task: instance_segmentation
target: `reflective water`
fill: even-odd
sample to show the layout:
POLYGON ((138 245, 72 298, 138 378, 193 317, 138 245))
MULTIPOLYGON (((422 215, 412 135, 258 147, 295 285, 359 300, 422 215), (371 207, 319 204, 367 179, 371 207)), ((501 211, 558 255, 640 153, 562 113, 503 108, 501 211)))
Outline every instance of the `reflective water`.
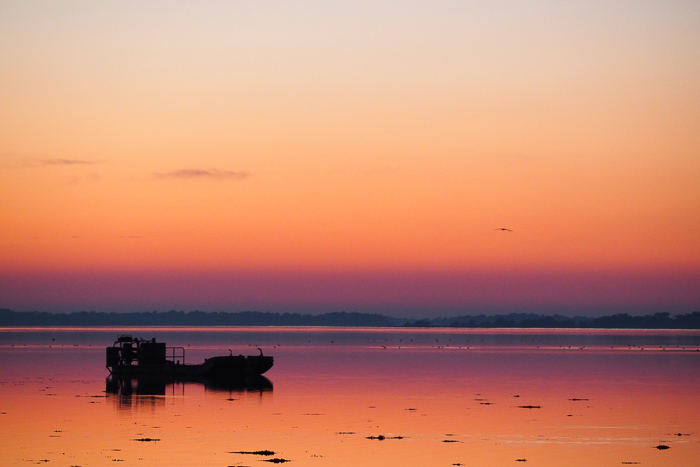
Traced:
POLYGON ((399 466, 508 465, 569 466, 640 464, 645 466, 696 465, 700 454, 700 403, 696 394, 700 384, 700 337, 699 331, 616 331, 286 328, 186 328, 50 329, 0 329, 0 465, 167 465, 265 465, 264 461, 288 459, 295 465, 399 466), (141 381, 115 382, 107 379, 104 348, 123 332, 186 347, 187 363, 196 363, 216 354, 257 354, 256 346, 275 357, 275 366, 262 379, 225 387, 206 384, 141 381))

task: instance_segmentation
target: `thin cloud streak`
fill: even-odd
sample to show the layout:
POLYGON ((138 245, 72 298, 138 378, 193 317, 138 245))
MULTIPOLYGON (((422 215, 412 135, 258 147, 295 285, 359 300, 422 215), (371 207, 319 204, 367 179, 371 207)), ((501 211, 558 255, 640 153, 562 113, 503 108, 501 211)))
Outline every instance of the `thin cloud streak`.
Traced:
POLYGON ((100 163, 101 161, 86 160, 74 159, 46 159, 38 161, 38 165, 47 166, 58 166, 81 165, 90 165, 100 163))
POLYGON ((59 159, 25 159, 17 161, 14 167, 19 168, 63 167, 74 166, 81 166, 101 164, 106 161, 100 160, 70 159, 57 158, 59 159))
POLYGON ((54 158, 42 158, 17 156, 10 154, 8 155, 0 154, 0 157, 7 156, 8 160, 4 163, 0 163, 0 168, 14 169, 31 168, 54 167, 82 166, 102 164, 107 161, 102 160, 80 159, 54 158))
POLYGON ((236 180, 242 180, 250 176, 249 172, 243 171, 230 171, 215 169, 182 169, 169 172, 164 172, 154 173, 155 177, 162 179, 214 179, 221 180, 225 179, 236 180))

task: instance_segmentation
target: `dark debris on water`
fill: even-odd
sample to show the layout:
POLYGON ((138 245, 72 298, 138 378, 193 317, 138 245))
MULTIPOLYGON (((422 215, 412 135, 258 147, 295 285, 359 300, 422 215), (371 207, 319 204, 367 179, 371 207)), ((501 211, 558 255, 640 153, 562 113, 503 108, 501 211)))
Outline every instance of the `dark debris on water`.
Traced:
POLYGON ((251 455, 270 456, 275 455, 275 452, 270 450, 261 450, 257 451, 239 451, 229 452, 232 454, 240 454, 251 455))

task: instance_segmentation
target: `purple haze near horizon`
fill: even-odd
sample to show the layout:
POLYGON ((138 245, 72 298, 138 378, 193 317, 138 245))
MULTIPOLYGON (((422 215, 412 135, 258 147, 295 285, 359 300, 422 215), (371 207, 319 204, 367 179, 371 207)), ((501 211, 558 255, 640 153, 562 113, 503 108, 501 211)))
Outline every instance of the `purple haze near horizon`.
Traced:
POLYGON ((546 272, 491 271, 361 273, 281 273, 204 272, 200 274, 171 272, 135 273, 52 273, 16 275, 0 274, 0 306, 18 311, 39 311, 60 312, 83 311, 124 312, 172 310, 289 312, 315 314, 338 311, 376 313, 399 317, 429 317, 522 312, 590 316, 597 316, 623 312, 637 315, 664 312, 679 314, 697 311, 700 272, 628 271, 564 271, 546 272))

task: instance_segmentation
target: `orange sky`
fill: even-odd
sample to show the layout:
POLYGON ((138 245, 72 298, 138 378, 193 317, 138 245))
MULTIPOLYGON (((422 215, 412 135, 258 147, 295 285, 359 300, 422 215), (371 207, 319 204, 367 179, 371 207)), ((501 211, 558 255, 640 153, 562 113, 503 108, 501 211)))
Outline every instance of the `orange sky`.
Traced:
MULTIPOLYGON (((185 4, 123 2, 115 4, 10 2, 0 5, 0 271, 28 295, 39 293, 25 274, 83 274, 267 272, 271 274, 451 271, 588 271, 675 271, 676 276, 698 278, 700 261, 700 67, 698 29, 700 8, 692 2, 631 2, 627 3, 497 2, 484 6, 477 2, 349 2, 338 6, 308 2, 244 5, 209 2, 185 4)), ((35 306, 0 288, 0 300, 20 309, 35 306)), ((699 303, 697 291, 676 303, 699 303)))

